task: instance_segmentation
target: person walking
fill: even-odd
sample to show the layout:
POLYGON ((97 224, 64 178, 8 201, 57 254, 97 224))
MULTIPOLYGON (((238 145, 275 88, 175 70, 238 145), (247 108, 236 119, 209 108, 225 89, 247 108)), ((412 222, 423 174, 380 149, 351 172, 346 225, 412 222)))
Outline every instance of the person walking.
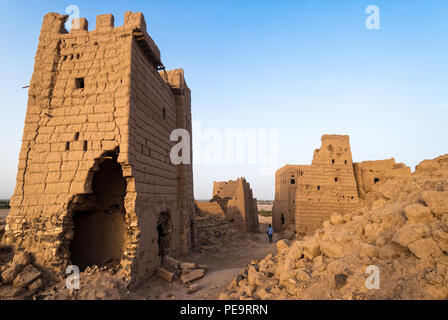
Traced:
POLYGON ((270 244, 271 243, 273 242, 273 235, 274 231, 270 223, 267 229, 267 232, 270 244))

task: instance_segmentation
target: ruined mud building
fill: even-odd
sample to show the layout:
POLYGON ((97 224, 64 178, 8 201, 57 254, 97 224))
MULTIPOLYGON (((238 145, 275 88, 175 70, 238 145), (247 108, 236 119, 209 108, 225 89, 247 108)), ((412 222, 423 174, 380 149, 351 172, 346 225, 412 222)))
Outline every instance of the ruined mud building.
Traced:
POLYGON ((145 20, 142 13, 125 12, 123 25, 115 28, 113 14, 97 15, 95 29, 88 32, 88 22, 85 18, 75 19, 70 32, 65 29, 66 15, 51 13, 45 15, 40 35, 34 70, 29 89, 29 96, 15 191, 2 244, 14 246, 15 250, 31 252, 37 264, 52 270, 65 272, 66 265, 74 264, 83 269, 90 265, 120 264, 129 281, 134 282, 149 276, 159 264, 161 255, 168 254, 175 256, 188 253, 194 237, 194 207, 192 173, 191 165, 173 165, 170 160, 170 149, 176 142, 170 142, 170 134, 174 129, 183 128, 191 132, 190 92, 181 69, 164 72, 159 50, 147 32, 145 20))
POLYGON ((273 226, 276 231, 280 231, 290 228, 298 235, 317 228, 334 213, 344 214, 359 209, 360 201, 367 192, 371 191, 375 184, 392 176, 404 173, 410 173, 410 168, 402 164, 397 164, 394 159, 353 163, 348 135, 323 135, 321 149, 315 150, 312 165, 288 165, 276 171, 275 184, 275 199, 273 207, 273 226))
POLYGON ((197 202, 199 209, 213 215, 219 215, 234 223, 245 228, 248 232, 259 232, 259 226, 257 204, 257 199, 253 197, 253 193, 249 183, 243 178, 236 180, 232 180, 225 182, 214 182, 213 187, 213 198, 208 202, 197 202))

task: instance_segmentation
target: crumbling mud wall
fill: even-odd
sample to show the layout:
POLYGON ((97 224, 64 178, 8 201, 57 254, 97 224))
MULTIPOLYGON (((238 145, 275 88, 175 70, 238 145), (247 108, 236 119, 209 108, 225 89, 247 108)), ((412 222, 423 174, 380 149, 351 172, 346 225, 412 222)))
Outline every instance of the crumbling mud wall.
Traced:
POLYGON ((49 12, 44 18, 31 82, 16 184, 3 240, 5 245, 12 245, 16 251, 30 251, 38 265, 62 272, 68 264, 79 264, 81 268, 115 262, 120 264, 129 282, 137 282, 152 274, 160 262, 160 243, 164 243, 164 254, 176 255, 188 253, 194 226, 193 215, 194 207, 192 173, 191 165, 173 165, 170 160, 170 151, 175 142, 169 141, 173 129, 184 128, 191 134, 191 118, 190 91, 185 82, 182 69, 164 72, 159 50, 147 33, 143 14, 126 12, 123 26, 114 27, 114 17, 110 14, 97 16, 95 29, 88 32, 88 21, 83 18, 74 21, 71 32, 67 32, 64 27, 67 16, 49 12))
POLYGON ((348 136, 336 135, 324 135, 321 140, 322 144, 320 149, 315 150, 312 164, 305 170, 299 179, 296 200, 296 204, 295 227, 296 233, 301 233, 316 229, 318 227, 334 213, 343 213, 353 211, 359 207, 359 200, 357 188, 353 170, 353 165, 352 158, 348 136))
POLYGON ((259 232, 259 227, 257 203, 257 199, 253 197, 253 193, 249 183, 243 178, 236 180, 232 180, 225 182, 214 182, 213 189, 213 198, 210 203, 202 202, 197 202, 197 206, 203 211, 211 214, 218 215, 222 212, 227 220, 234 222, 235 224, 243 227, 250 232, 259 232), (216 207, 216 203, 222 209, 220 210, 216 207))
POLYGON ((373 190, 374 186, 381 182, 384 182, 390 179, 395 178, 399 176, 406 176, 411 174, 411 169, 404 164, 400 163, 396 163, 394 158, 385 160, 367 161, 358 163, 354 163, 354 172, 360 198, 364 199, 367 193, 373 190))

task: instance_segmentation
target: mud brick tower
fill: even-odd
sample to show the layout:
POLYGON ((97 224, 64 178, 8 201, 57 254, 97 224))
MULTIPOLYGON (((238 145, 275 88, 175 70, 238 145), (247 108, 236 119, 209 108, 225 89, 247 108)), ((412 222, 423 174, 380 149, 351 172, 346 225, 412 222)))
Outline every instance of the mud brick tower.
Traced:
POLYGON ((276 171, 275 201, 273 208, 273 225, 276 231, 280 231, 290 227, 298 234, 313 230, 321 226, 323 221, 327 220, 333 212, 343 214, 359 208, 359 198, 348 135, 324 135, 321 140, 322 144, 321 148, 315 150, 312 165, 288 165, 276 171))
POLYGON ((11 201, 11 208, 3 241, 17 250, 31 252, 37 264, 57 272, 64 272, 67 265, 74 264, 83 269, 89 265, 121 264, 129 282, 138 282, 149 276, 159 264, 163 255, 176 256, 186 254, 192 245, 194 225, 193 213, 194 209, 192 169, 190 164, 174 165, 170 159, 170 151, 175 142, 170 142, 170 134, 175 129, 186 129, 191 135, 191 119, 190 92, 181 69, 165 72, 158 48, 147 33, 143 14, 126 12, 123 26, 114 27, 114 17, 110 14, 97 16, 95 29, 88 32, 88 21, 83 18, 74 20, 71 32, 66 32, 64 25, 68 16, 50 13, 44 17, 31 83, 15 191, 11 201))

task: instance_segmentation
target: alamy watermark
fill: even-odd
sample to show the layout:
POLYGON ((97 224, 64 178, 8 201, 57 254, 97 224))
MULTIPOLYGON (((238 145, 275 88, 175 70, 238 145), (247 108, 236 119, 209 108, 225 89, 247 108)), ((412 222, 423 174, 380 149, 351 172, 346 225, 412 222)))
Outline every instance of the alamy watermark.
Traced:
POLYGON ((79 25, 80 11, 79 7, 76 5, 70 5, 66 7, 65 13, 69 16, 66 24, 66 28, 69 32, 72 28, 76 29, 79 29, 79 25), (74 24, 74 25, 71 24, 75 23, 74 24))
POLYGON ((370 15, 366 18, 365 25, 368 30, 379 30, 380 28, 380 10, 378 6, 374 5, 370 5, 366 7, 365 13, 370 15))
POLYGON ((279 161, 279 130, 275 129, 216 129, 212 128, 204 129, 200 121, 193 121, 193 141, 188 131, 184 129, 177 129, 172 132, 170 138, 171 142, 178 142, 172 147, 170 155, 171 161, 174 165, 185 164, 191 164, 191 141, 193 142, 194 160, 194 165, 249 165, 258 166, 260 175, 270 175, 274 174, 278 167, 279 161))
POLYGON ((366 288, 370 290, 375 289, 377 290, 380 289, 380 271, 379 267, 374 265, 371 265, 366 268, 366 273, 369 274, 365 282, 366 288))
POLYGON ((66 288, 70 290, 79 290, 80 288, 80 270, 78 266, 74 265, 68 265, 66 269, 66 274, 69 275, 66 280, 66 288))

